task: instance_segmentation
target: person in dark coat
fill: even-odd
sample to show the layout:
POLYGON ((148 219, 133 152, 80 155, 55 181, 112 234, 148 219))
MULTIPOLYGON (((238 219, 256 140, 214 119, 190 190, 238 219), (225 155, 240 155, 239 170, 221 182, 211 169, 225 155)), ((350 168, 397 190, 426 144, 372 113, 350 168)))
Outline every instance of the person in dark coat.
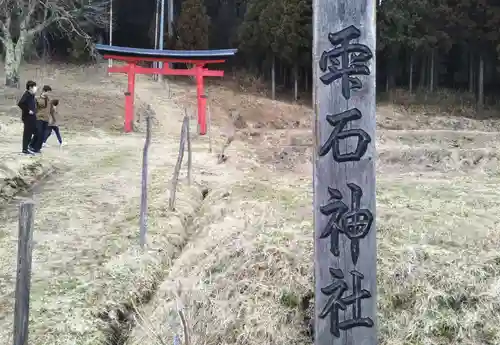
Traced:
POLYGON ((34 154, 34 152, 29 149, 29 145, 32 139, 32 137, 36 137, 37 131, 37 121, 36 117, 37 103, 35 97, 37 90, 37 86, 35 81, 29 80, 26 84, 26 89, 22 96, 17 105, 21 109, 22 113, 23 128, 22 149, 22 153, 27 154, 34 154))

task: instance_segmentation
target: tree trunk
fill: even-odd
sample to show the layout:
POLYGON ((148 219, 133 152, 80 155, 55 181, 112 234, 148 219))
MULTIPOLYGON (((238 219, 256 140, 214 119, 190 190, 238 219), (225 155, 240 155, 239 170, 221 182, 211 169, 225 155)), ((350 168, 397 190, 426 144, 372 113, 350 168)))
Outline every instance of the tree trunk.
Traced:
POLYGON ((275 76, 275 57, 273 53, 272 62, 271 72, 272 88, 272 100, 275 100, 276 83, 275 76))
POLYGON ((4 46, 5 50, 5 64, 4 68, 5 72, 5 85, 8 87, 13 87, 18 88, 20 80, 20 75, 19 71, 21 62, 23 57, 24 47, 27 38, 28 32, 25 30, 21 30, 18 40, 15 45, 12 41, 11 37, 5 37, 7 42, 4 46))
POLYGON ((432 92, 434 91, 434 87, 435 71, 435 50, 433 49, 432 48, 431 53, 429 75, 429 91, 432 92))
POLYGON ((422 55, 422 59, 420 69, 419 88, 419 89, 423 89, 425 87, 426 77, 427 61, 427 59, 426 55, 422 55))
POLYGON ((478 91, 477 106, 478 110, 479 110, 483 109, 484 103, 484 59, 482 55, 480 55, 479 57, 479 61, 478 82, 478 91))
POLYGON ((286 89, 288 84, 288 72, 287 68, 283 63, 282 72, 282 79, 284 88, 286 89))
POLYGON ((469 54, 469 81, 469 92, 472 93, 474 92, 474 61, 473 54, 471 51, 469 54))
POLYGON ((20 79, 19 74, 19 67, 17 62, 15 58, 14 48, 7 46, 5 52, 5 77, 6 75, 5 84, 6 86, 15 88, 19 87, 19 83, 20 79))
POLYGON ((297 64, 295 64, 294 69, 294 100, 297 101, 298 99, 298 68, 297 64))
POLYGON ((16 48, 12 45, 6 47, 5 54, 5 77, 6 75, 5 86, 10 87, 18 88, 20 80, 20 72, 19 74, 20 66, 20 61, 17 56, 16 52, 16 48))
POLYGON ((413 54, 411 54, 410 57, 409 75, 409 89, 410 95, 413 91, 413 71, 414 63, 413 54))
POLYGON ((387 69, 386 88, 386 92, 390 92, 390 91, 395 85, 395 68, 392 67, 394 63, 392 61, 388 64, 387 69))
POLYGON ((304 75, 305 77, 305 91, 308 92, 309 86, 309 71, 306 67, 304 75))
POLYGON ((168 36, 171 40, 172 39, 174 34, 173 30, 174 16, 174 1, 172 0, 168 0, 167 8, 168 12, 167 17, 168 17, 167 22, 168 20, 167 26, 168 32, 168 36))

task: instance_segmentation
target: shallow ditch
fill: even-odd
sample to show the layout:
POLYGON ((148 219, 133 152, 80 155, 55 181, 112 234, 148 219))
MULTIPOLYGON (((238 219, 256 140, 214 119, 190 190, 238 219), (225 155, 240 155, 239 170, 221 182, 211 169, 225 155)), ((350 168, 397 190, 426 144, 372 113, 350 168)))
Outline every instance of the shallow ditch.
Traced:
MULTIPOLYGON (((23 200, 35 198, 37 194, 50 192, 52 187, 57 188, 57 178, 61 176, 68 170, 61 167, 51 166, 50 168, 42 167, 42 162, 36 161, 23 168, 23 172, 18 174, 12 178, 4 179, 0 185, 0 191, 5 186, 9 186, 10 190, 10 197, 5 197, 0 194, 0 221, 17 218, 19 205, 23 200), (39 170, 41 173, 27 174, 26 169, 35 171, 39 170)), ((155 295, 160 284, 168 272, 168 268, 152 283, 151 287, 138 296, 132 301, 126 302, 115 308, 101 311, 96 317, 105 322, 104 331, 106 336, 105 345, 124 345, 128 340, 132 330, 136 325, 137 309, 149 303, 155 295)), ((203 200, 208 196, 211 191, 210 188, 201 186, 198 193, 201 197, 201 201, 192 214, 185 215, 182 220, 182 226, 189 234, 179 253, 169 260, 175 260, 182 251, 185 245, 189 244, 189 239, 194 231, 193 226, 193 222, 203 204, 203 200)))
MULTIPOLYGON (((149 303, 155 296, 159 286, 166 276, 169 271, 165 270, 158 276, 149 290, 138 296, 131 302, 122 303, 118 308, 103 311, 96 315, 100 320, 106 323, 108 329, 105 329, 106 339, 102 345, 126 345, 131 333, 135 326, 139 308, 149 303)), ((203 199, 196 209, 193 214, 187 216, 182 223, 183 228, 191 235, 187 238, 180 251, 177 255, 171 258, 171 261, 176 260, 178 256, 182 253, 183 248, 188 244, 193 231, 193 222, 202 206, 204 201, 211 191, 208 187, 202 187, 199 192, 203 199)))
POLYGON ((0 212, 10 215, 13 212, 17 212, 17 207, 20 202, 27 199, 33 199, 34 195, 38 194, 45 190, 46 186, 55 179, 67 170, 55 166, 51 166, 47 168, 43 168, 42 163, 38 162, 34 162, 33 164, 23 167, 23 173, 29 170, 34 171, 38 168, 40 169, 40 173, 35 173, 26 177, 21 175, 21 172, 14 177, 5 179, 1 181, 0 190, 0 212))

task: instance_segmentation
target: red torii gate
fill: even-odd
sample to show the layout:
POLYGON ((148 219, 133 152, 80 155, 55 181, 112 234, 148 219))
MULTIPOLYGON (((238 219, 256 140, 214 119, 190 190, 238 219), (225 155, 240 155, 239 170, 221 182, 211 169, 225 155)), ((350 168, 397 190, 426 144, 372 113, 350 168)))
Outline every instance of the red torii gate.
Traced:
POLYGON ((222 77, 225 71, 219 70, 210 70, 204 66, 213 63, 224 63, 228 57, 234 56, 237 51, 236 49, 218 50, 196 50, 192 51, 174 50, 161 50, 111 46, 100 44, 96 44, 96 49, 107 59, 123 61, 128 64, 124 66, 114 66, 108 67, 108 72, 113 73, 126 73, 128 76, 128 89, 125 95, 125 117, 124 128, 126 133, 132 131, 132 125, 134 116, 135 78, 136 74, 149 74, 191 76, 196 77, 197 91, 198 120, 200 135, 206 134, 206 97, 204 94, 204 77, 222 77), (163 68, 156 68, 142 67, 137 64, 142 61, 155 62, 163 62, 163 68), (168 66, 168 63, 183 63, 195 65, 189 69, 173 69, 168 66))

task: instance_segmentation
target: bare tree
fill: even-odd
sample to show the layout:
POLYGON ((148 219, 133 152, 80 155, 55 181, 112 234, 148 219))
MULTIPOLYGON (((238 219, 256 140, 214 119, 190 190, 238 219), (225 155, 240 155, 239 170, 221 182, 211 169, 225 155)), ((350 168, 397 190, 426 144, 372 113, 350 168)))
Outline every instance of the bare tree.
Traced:
POLYGON ((19 83, 19 70, 23 57, 25 47, 34 40, 37 35, 52 26, 57 26, 59 31, 70 37, 83 39, 90 49, 92 45, 92 38, 89 33, 89 29, 105 27, 109 23, 108 8, 111 0, 0 0, 0 41, 5 51, 5 70, 7 86, 16 87, 19 83))

